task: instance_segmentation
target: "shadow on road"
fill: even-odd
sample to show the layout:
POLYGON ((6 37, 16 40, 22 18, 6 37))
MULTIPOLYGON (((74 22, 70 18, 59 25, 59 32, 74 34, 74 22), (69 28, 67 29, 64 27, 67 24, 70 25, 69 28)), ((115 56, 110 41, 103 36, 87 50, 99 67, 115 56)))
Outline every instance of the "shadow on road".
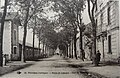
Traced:
POLYGON ((12 65, 9 67, 7 67, 1 68, 0 72, 0 76, 10 73, 11 73, 18 70, 23 69, 30 66, 35 65, 33 64, 27 64, 23 65, 12 65))
POLYGON ((94 66, 89 63, 75 64, 72 63, 73 62, 68 59, 70 58, 63 58, 67 61, 65 62, 71 63, 69 64, 67 65, 72 68, 76 68, 79 73, 84 75, 85 77, 86 78, 108 78, 104 76, 94 72, 89 72, 88 69, 83 68, 83 67, 91 65, 89 66, 94 66))

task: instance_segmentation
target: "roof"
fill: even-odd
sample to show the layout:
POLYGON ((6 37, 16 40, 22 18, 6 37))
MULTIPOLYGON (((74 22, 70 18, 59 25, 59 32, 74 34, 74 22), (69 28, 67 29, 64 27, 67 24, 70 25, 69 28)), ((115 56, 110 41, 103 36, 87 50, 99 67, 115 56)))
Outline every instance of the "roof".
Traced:
POLYGON ((12 19, 16 18, 17 14, 18 16, 17 12, 8 12, 6 15, 6 19, 12 19))
MULTIPOLYGON (((18 19, 18 15, 17 12, 9 12, 6 14, 5 21, 14 21, 14 24, 18 24, 16 25, 21 26, 21 23, 19 17, 18 19)), ((0 21, 2 17, 2 13, 0 11, 0 21)))

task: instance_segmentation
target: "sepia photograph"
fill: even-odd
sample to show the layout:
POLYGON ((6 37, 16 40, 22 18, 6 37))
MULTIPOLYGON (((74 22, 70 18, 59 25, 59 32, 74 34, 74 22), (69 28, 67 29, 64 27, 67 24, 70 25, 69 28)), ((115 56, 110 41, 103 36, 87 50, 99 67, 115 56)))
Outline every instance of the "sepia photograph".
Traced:
POLYGON ((120 78, 120 21, 120 4, 119 0, 0 0, 0 78, 120 78))

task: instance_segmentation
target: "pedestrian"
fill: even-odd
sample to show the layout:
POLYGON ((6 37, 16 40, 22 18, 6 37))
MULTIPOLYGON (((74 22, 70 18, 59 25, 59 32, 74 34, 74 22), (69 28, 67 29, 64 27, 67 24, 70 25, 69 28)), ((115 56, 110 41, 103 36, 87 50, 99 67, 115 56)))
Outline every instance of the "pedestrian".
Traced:
POLYGON ((95 61, 96 66, 98 66, 101 58, 101 54, 99 50, 98 50, 96 54, 95 61))

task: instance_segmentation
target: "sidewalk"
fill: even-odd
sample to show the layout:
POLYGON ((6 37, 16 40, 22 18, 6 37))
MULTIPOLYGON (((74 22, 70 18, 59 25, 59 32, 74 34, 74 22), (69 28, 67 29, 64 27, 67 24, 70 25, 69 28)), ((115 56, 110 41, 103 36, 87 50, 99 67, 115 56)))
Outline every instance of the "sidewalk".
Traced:
MULTIPOLYGON (((108 64, 107 66, 106 64, 100 64, 99 66, 94 66, 91 61, 81 61, 81 60, 76 60, 76 59, 69 59, 69 61, 71 61, 71 63, 77 65, 81 66, 82 68, 85 69, 89 74, 88 75, 90 75, 92 73, 92 74, 101 75, 101 77, 100 78, 104 78, 105 77, 105 78, 120 78, 120 64, 111 64, 111 65, 108 64)), ((99 78, 99 77, 98 78, 99 78)))
POLYGON ((24 68, 30 66, 34 64, 34 61, 28 61, 25 63, 24 63, 20 61, 13 61, 9 63, 8 62, 6 66, 0 67, 0 76, 11 72, 14 71, 24 68))

